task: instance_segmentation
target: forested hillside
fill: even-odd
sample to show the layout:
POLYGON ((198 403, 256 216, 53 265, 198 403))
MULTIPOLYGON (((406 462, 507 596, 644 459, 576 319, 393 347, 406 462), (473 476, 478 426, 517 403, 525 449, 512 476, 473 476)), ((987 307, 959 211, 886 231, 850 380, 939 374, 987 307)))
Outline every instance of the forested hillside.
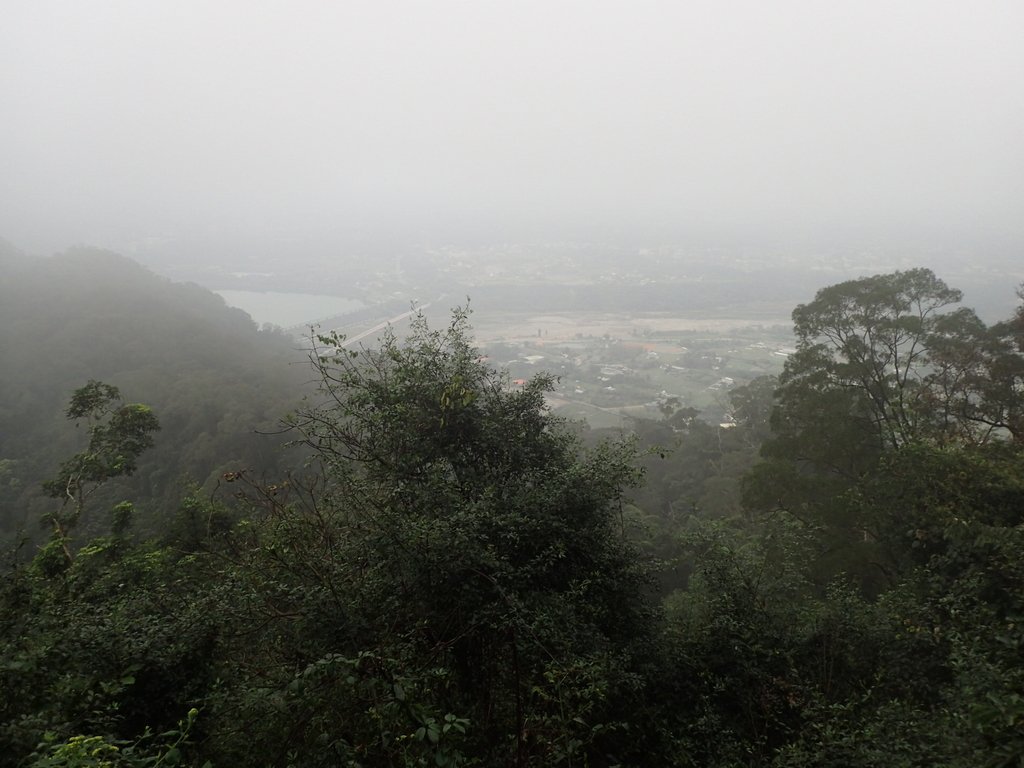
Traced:
POLYGON ((301 383, 309 379, 304 355, 289 337, 258 329, 249 317, 198 285, 173 283, 116 254, 81 248, 47 259, 27 258, 8 246, 0 252, 0 346, 4 362, 0 369, 0 534, 7 536, 20 528, 35 535, 38 515, 46 507, 37 490, 62 458, 80 449, 84 437, 63 416, 70 394, 92 378, 120 387, 130 398, 150 404, 159 415, 162 428, 152 451, 145 454, 130 487, 146 523, 172 515, 187 483, 204 484, 227 469, 251 468, 257 471, 282 471, 277 442, 256 436, 255 429, 275 431, 283 414, 302 398, 301 383))
MULTIPOLYGON (((263 478, 237 462, 246 447, 200 425, 274 415, 251 405, 236 413, 215 398, 237 382, 249 404, 264 390, 286 402, 287 376, 262 369, 284 345, 195 288, 170 286, 112 256, 98 257, 125 274, 122 285, 79 290, 97 256, 74 256, 21 268, 27 279, 43 269, 68 275, 62 299, 35 311, 45 343, 79 361, 79 382, 64 377, 47 399, 30 391, 44 368, 56 377, 61 364, 21 351, 26 378, 5 380, 5 451, 9 461, 23 461, 6 425, 29 427, 29 406, 56 436, 68 417, 79 422, 79 436, 30 453, 49 490, 69 489, 74 501, 40 507, 48 539, 11 559, 0 588, 0 766, 835 766, 1020 766, 1024 762, 1024 311, 990 328, 960 304, 960 293, 923 268, 827 286, 793 312, 797 345, 779 380, 759 379, 731 391, 733 421, 715 426, 667 401, 658 420, 638 421, 631 434, 600 435, 554 417, 544 401, 554 379, 542 373, 518 387, 480 359, 464 311, 438 330, 417 319, 406 339, 386 334, 378 347, 350 352, 336 335, 321 336, 306 372, 319 386, 288 418, 289 435, 313 457, 304 470, 263 478), (154 526, 159 538, 132 529, 133 507, 170 493, 157 480, 177 453, 222 473, 221 493, 182 496, 174 525, 154 526), (153 331, 142 341, 118 323, 116 303, 151 310, 153 331), (107 334, 126 349, 75 355, 74 346, 107 334), (126 475, 141 480, 108 499, 85 492, 126 475), (173 325, 203 340, 161 348, 161 332, 173 325), (210 359, 226 371, 190 392, 186 372, 199 376, 210 359), (170 371, 146 366, 162 353, 180 362, 170 371), (171 291, 178 309, 159 303, 171 291)), ((5 343, 30 331, 4 325, 5 343)))

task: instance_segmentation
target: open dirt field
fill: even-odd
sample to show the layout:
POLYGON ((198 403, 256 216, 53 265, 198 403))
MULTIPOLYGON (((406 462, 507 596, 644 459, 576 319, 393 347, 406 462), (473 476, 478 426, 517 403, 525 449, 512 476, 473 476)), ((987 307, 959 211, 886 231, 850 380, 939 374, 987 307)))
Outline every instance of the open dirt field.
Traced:
POLYGON ((507 313, 474 313, 471 319, 476 339, 481 342, 504 340, 509 341, 542 338, 545 342, 568 341, 580 336, 600 337, 606 335, 620 339, 651 334, 668 334, 682 332, 698 332, 719 333, 756 327, 777 327, 784 330, 791 326, 791 321, 784 312, 772 315, 721 317, 695 316, 691 317, 663 314, 566 313, 535 315, 507 313))

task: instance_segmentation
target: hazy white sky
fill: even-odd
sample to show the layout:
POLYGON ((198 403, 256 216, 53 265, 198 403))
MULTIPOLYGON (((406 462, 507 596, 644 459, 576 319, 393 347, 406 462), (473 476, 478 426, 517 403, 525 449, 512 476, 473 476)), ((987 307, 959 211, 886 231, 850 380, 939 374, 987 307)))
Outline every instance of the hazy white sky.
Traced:
POLYGON ((959 244, 1024 241, 1024 3, 1019 0, 773 0, 621 0, 339 0, 315 2, 6 0, 0 32, 0 235, 29 250, 46 251, 81 242, 117 247, 151 238, 344 238, 350 234, 446 239, 624 238, 645 242, 701 237, 946 240, 959 244))

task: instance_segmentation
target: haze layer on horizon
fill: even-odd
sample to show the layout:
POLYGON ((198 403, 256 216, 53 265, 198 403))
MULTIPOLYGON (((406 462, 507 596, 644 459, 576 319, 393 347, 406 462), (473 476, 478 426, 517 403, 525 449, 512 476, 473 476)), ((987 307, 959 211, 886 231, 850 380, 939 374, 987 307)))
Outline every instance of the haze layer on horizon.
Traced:
POLYGON ((407 243, 609 239, 641 243, 782 241, 912 243, 963 248, 1024 245, 1024 45, 1024 4, 1013 0, 823 3, 810 0, 698 2, 577 0, 348 0, 344 2, 127 2, 35 0, 8 4, 0 35, 0 236, 40 254, 81 242, 132 252, 171 243, 212 242, 227 250, 259 241, 297 253, 323 243, 407 243))

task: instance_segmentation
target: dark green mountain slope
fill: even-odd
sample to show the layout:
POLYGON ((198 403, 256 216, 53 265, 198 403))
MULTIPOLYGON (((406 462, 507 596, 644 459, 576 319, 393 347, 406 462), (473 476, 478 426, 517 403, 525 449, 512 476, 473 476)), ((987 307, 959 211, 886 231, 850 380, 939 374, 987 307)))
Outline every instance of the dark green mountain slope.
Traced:
POLYGON ((85 435, 62 417, 70 393, 92 378, 117 386, 129 400, 150 404, 158 415, 163 428, 131 485, 130 495, 138 501, 142 518, 152 528, 157 518, 171 513, 186 478, 203 484, 225 469, 281 470, 280 440, 259 435, 255 431, 275 431, 280 418, 301 394, 300 382, 308 376, 304 355, 288 336, 259 329, 244 311, 227 307, 220 297, 194 284, 176 284, 115 253, 80 248, 48 259, 27 259, 9 247, 0 252, 0 436, 0 531, 9 533, 24 525, 30 533, 43 501, 36 489, 62 458, 81 449, 85 435))

